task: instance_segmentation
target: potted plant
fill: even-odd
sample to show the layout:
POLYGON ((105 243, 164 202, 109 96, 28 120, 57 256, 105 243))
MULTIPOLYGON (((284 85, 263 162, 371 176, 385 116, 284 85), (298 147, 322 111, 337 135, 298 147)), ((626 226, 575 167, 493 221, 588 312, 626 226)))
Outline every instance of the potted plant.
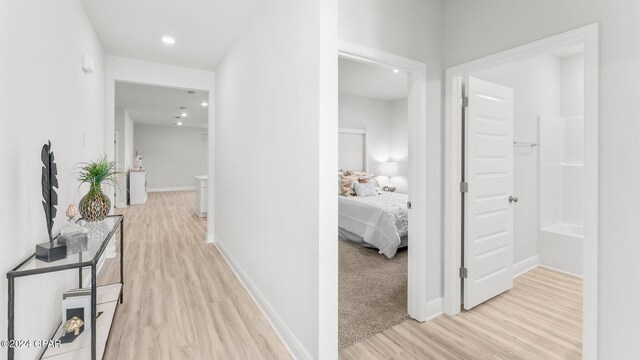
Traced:
POLYGON ((79 211, 84 220, 91 222, 95 222, 103 220, 109 213, 111 206, 110 199, 103 193, 101 184, 106 183, 118 188, 118 184, 115 176, 119 174, 115 169, 115 162, 108 161, 106 154, 94 162, 83 163, 79 175, 79 180, 82 184, 87 183, 90 187, 89 192, 80 200, 79 207, 79 211))

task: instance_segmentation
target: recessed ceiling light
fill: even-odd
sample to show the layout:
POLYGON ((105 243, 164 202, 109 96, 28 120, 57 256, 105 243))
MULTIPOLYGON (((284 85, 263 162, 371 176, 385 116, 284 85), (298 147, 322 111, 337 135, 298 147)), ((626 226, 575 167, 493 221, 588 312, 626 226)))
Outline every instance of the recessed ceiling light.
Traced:
POLYGON ((399 73, 401 71, 398 69, 393 69, 394 74, 395 73, 399 73))
POLYGON ((183 117, 187 117, 189 115, 185 112, 184 112, 180 115, 183 117))
POLYGON ((206 107, 208 106, 208 103, 207 102, 203 102, 202 101, 201 106, 206 107))
POLYGON ((176 122, 178 123, 175 125, 180 126, 184 123, 180 122, 176 122))
POLYGON ((175 39, 172 37, 169 36, 165 36, 161 38, 162 42, 168 45, 172 45, 175 44, 175 39))

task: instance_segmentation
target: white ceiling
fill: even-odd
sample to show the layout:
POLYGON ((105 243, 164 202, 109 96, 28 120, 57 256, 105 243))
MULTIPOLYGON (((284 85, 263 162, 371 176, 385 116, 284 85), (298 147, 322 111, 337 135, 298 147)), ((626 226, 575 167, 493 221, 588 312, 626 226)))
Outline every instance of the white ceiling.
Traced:
POLYGON ((406 73, 394 73, 391 69, 340 58, 339 61, 339 91, 342 93, 391 101, 408 96, 408 81, 406 73))
POLYGON ((107 53, 111 55, 208 70, 213 70, 221 60, 263 0, 191 0, 169 1, 145 0, 81 0, 84 7, 107 53), (175 37, 176 44, 169 46, 160 41, 163 36, 175 37))
POLYGON ((115 93, 115 108, 125 109, 135 124, 171 126, 181 121, 184 127, 191 127, 206 128, 208 124, 208 107, 204 107, 200 104, 208 99, 208 91, 198 91, 192 95, 187 93, 187 89, 183 89, 146 85, 117 82, 115 93), (187 113, 187 117, 176 119, 183 111, 187 113), (181 106, 185 106, 187 110, 180 110, 181 106))

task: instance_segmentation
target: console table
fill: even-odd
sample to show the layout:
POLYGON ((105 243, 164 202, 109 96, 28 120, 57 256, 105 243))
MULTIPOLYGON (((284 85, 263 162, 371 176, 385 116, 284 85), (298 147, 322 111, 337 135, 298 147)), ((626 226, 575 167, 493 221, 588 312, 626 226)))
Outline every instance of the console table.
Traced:
MULTIPOLYGON (((124 235, 124 217, 120 215, 107 216, 102 222, 86 223, 89 231, 86 251, 70 254, 64 259, 48 263, 35 259, 35 253, 28 257, 12 270, 7 273, 8 285, 8 342, 15 340, 14 326, 15 322, 15 282, 17 278, 67 270, 78 270, 78 287, 83 289, 83 269, 91 267, 91 331, 84 330, 73 342, 62 344, 58 347, 47 347, 41 358, 68 359, 101 359, 104 355, 113 320, 119 304, 123 303, 123 288, 124 282, 123 271, 124 247, 123 243, 124 235), (120 230, 119 250, 120 254, 120 283, 98 286, 96 280, 98 263, 119 226, 120 230), (103 312, 98 319, 98 311, 103 312)), ((61 323, 51 339, 56 339, 63 335, 61 323)), ((15 355, 13 347, 8 347, 8 359, 13 360, 15 355)))

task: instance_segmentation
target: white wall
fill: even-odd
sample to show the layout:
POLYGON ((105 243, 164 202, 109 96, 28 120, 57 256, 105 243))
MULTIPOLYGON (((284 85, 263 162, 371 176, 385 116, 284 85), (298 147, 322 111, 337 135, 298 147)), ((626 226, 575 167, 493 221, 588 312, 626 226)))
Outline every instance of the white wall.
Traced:
MULTIPOLYGON (((560 103, 560 70, 559 59, 552 55, 546 55, 502 65, 472 74, 478 78, 506 86, 514 90, 514 141, 529 143, 538 143, 538 115, 550 116, 559 121, 560 103)), ((539 216, 540 212, 538 174, 539 148, 514 147, 514 194, 520 199, 514 208, 514 264, 538 255, 537 247, 540 224, 539 216)), ((549 212, 555 211, 555 206, 549 206, 544 209, 549 212)), ((552 199, 559 199, 559 196, 551 196, 552 199)))
POLYGON ((561 117, 566 118, 580 116, 584 116, 584 54, 581 53, 565 57, 560 59, 561 93, 560 95, 562 100, 560 110, 561 117))
POLYGON ((561 105, 560 112, 564 125, 564 150, 561 156, 563 164, 563 187, 562 220, 566 223, 583 225, 582 210, 584 206, 584 141, 584 57, 582 53, 560 59, 561 91, 561 105))
POLYGON ((124 169, 127 170, 131 169, 133 166, 133 159, 135 154, 134 149, 134 123, 128 112, 125 109, 124 116, 124 127, 125 131, 124 136, 124 152, 123 156, 124 164, 124 169))
MULTIPOLYGON (((339 98, 339 128, 353 128, 366 130, 366 142, 368 173, 379 174, 379 163, 389 161, 398 161, 399 175, 391 178, 390 183, 397 188, 396 192, 408 194, 408 109, 407 98, 390 101, 340 93, 339 98)), ((386 176, 378 179, 384 184, 390 182, 386 176)))
POLYGON ((409 154, 408 143, 409 139, 408 128, 408 102, 406 97, 391 102, 391 111, 390 144, 389 142, 391 160, 398 162, 398 175, 391 178, 392 185, 396 187, 396 192, 408 194, 409 159, 409 154))
MULTIPOLYGON (((94 160, 105 151, 105 56, 101 45, 79 1, 73 0, 58 2, 24 0, 0 2, 0 97, 0 108, 6 109, 2 121, 0 161, 3 171, 0 181, 0 198, 4 204, 0 208, 0 224, 4 234, 0 238, 0 265, 3 276, 0 285, 0 339, 6 339, 7 323, 7 282, 4 274, 33 252, 36 244, 48 241, 41 199, 41 172, 40 149, 47 140, 51 140, 58 168, 59 202, 54 232, 58 232, 65 222, 64 213, 68 204, 77 203, 87 189, 78 190, 77 173, 75 166, 78 162, 94 160), (91 56, 95 62, 94 74, 85 74, 80 67, 83 53, 91 56)), ((16 339, 48 339, 60 319, 60 301, 62 291, 77 286, 77 272, 64 272, 56 274, 17 279, 16 285, 16 339)), ((32 359, 38 357, 41 349, 16 349, 17 359, 32 359)), ((6 348, 1 348, 2 357, 6 356, 6 348)))
POLYGON ((442 145, 443 130, 441 113, 442 101, 443 0, 340 0, 339 5, 338 17, 339 21, 338 37, 344 40, 425 62, 427 66, 427 122, 420 131, 426 131, 428 142, 425 150, 428 155, 427 166, 420 170, 426 172, 427 188, 426 199, 412 199, 413 206, 427 206, 427 229, 428 245, 427 252, 428 262, 427 301, 439 299, 443 294, 442 281, 442 246, 443 238, 442 215, 443 207, 442 196, 443 156, 442 145))
POLYGON ((640 108, 633 106, 637 101, 636 81, 640 76, 640 49, 634 45, 640 43, 640 2, 624 0, 550 0, 528 1, 496 0, 448 0, 443 2, 445 7, 445 66, 451 66, 594 22, 600 22, 599 91, 600 136, 599 221, 598 326, 599 330, 598 351, 600 359, 631 359, 640 356, 640 343, 636 339, 640 329, 639 317, 640 287, 636 285, 640 272, 632 256, 640 252, 640 243, 636 240, 640 230, 640 201, 629 201, 629 189, 634 189, 640 174, 640 168, 629 162, 629 156, 637 151, 637 135, 640 131, 640 108))
POLYGON ((126 110, 116 108, 115 111, 114 121, 115 129, 118 133, 118 156, 115 160, 117 169, 120 174, 118 176, 118 180, 121 185, 117 191, 116 204, 112 204, 118 207, 126 207, 127 203, 127 198, 126 175, 128 170, 132 168, 133 150, 133 121, 126 110))
POLYGON ((143 157, 143 165, 147 173, 147 185, 148 191, 154 191, 172 189, 194 189, 194 175, 206 175, 208 171, 208 158, 207 153, 208 143, 206 133, 208 129, 167 126, 153 126, 136 124, 134 128, 134 147, 143 157))
POLYGON ((389 160, 390 156, 390 140, 389 136, 391 113, 391 104, 389 101, 340 93, 339 98, 339 128, 353 128, 366 130, 367 162, 369 172, 376 174, 378 163, 389 160))
POLYGON ((297 358, 337 358, 337 204, 335 200, 335 170, 337 163, 337 52, 335 34, 335 2, 323 0, 273 0, 264 4, 224 58, 216 71, 215 172, 215 236, 218 245, 223 251, 297 358))

